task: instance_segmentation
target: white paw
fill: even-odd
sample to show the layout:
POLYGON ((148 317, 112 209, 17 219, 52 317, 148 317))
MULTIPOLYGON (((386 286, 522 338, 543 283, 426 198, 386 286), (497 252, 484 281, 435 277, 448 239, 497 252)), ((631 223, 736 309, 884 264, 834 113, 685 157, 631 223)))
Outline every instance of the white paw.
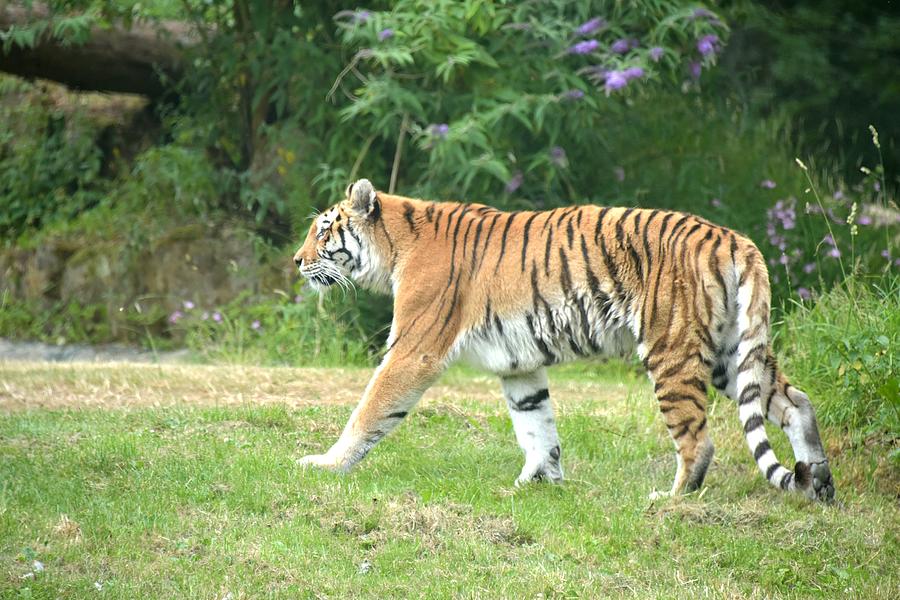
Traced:
POLYGON ((344 470, 343 466, 335 461, 327 455, 307 455, 297 460, 298 465, 305 468, 310 467, 316 467, 334 471, 339 471, 344 470))
POLYGON ((671 492, 657 491, 653 491, 648 495, 649 501, 654 501, 663 499, 671 497, 671 492))
POLYGON ((563 481, 563 473, 558 463, 553 464, 545 464, 532 467, 526 465, 523 469, 519 476, 515 481, 514 485, 518 488, 530 483, 547 481, 551 483, 558 484, 563 481))

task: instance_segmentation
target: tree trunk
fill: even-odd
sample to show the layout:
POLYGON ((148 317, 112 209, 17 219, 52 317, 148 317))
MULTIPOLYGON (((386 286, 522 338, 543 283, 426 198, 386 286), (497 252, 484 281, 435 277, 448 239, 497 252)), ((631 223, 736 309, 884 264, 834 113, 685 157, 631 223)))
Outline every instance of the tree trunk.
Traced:
MULTIPOLYGON (((30 49, 14 46, 6 53, 0 46, 0 71, 28 78, 42 78, 62 83, 73 89, 138 94, 154 98, 160 97, 168 91, 172 81, 177 81, 183 73, 183 50, 199 41, 191 32, 190 26, 184 23, 169 21, 150 24, 137 22, 129 29, 93 27, 88 42, 80 45, 64 45, 45 32, 30 49)), ((35 4, 30 10, 24 7, 5 4, 0 0, 0 31, 25 26, 39 19, 47 19, 50 15, 46 8, 35 4)))

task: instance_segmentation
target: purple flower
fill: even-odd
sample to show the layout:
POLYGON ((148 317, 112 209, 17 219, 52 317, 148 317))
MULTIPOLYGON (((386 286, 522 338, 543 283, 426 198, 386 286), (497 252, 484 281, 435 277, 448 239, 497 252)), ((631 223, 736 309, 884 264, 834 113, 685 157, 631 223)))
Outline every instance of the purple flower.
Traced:
POLYGON ((766 180, 761 181, 759 186, 765 189, 773 189, 775 188, 777 184, 773 181, 769 179, 764 179, 766 180))
POLYGON ((890 262, 891 258, 889 250, 885 249, 881 251, 880 255, 884 258, 890 262))
POLYGON ((817 267, 815 262, 811 262, 807 263, 803 266, 803 270, 805 274, 810 274, 815 271, 817 267))
POLYGON ((623 71, 609 71, 606 75, 605 84, 605 88, 607 95, 611 92, 622 88, 626 86, 628 81, 623 71))
POLYGON ((623 75, 627 81, 634 79, 643 77, 645 73, 644 69, 640 67, 630 67, 623 70, 623 75))
POLYGON ((699 80, 702 72, 702 66, 700 62, 695 61, 690 63, 689 68, 690 74, 693 79, 699 80))
POLYGON ((840 258, 841 254, 840 250, 836 247, 834 247, 829 250, 827 255, 832 258, 840 258))
POLYGON ((832 235, 830 234, 826 234, 823 238, 822 242, 833 247, 837 246, 836 245, 835 241, 832 235))
POLYGON ((719 208, 722 206, 722 202, 718 198, 714 198, 710 200, 710 202, 711 206, 715 208, 719 208))
POLYGON ((178 322, 184 315, 180 310, 176 310, 170 315, 168 319, 169 323, 174 324, 178 322))
POLYGON ((303 296, 298 294, 299 295, 295 295, 294 299, 294 303, 300 304, 303 300, 303 296))
POLYGON ((700 38, 697 43, 697 48, 701 55, 705 57, 715 53, 717 50, 718 36, 710 34, 711 35, 706 35, 700 38))
POLYGON ((864 226, 866 226, 871 225, 873 221, 871 217, 867 215, 860 215, 857 220, 857 224, 864 226))
POLYGON ((251 329, 257 331, 261 329, 261 324, 259 320, 254 320, 251 324, 251 329))
POLYGON ((610 48, 612 52, 619 54, 623 54, 627 52, 631 48, 631 44, 629 40, 623 38, 618 40, 617 40, 612 44, 610 48))
POLYGON ((789 261, 789 257, 784 253, 783 252, 779 258, 779 264, 784 265, 788 265, 789 261))
POLYGON ((188 300, 183 302, 183 306, 185 310, 189 310, 194 309, 195 305, 192 301, 188 300))
POLYGON ((568 164, 565 150, 559 146, 555 146, 551 148, 550 153, 551 162, 552 162, 559 167, 566 168, 568 164))
POLYGON ((378 33, 378 38, 380 41, 384 41, 394 36, 395 32, 392 28, 385 28, 378 33))
POLYGON ((589 35, 601 29, 606 27, 607 24, 604 18, 597 17, 589 20, 584 23, 577 28, 577 34, 582 35, 589 35))
POLYGON ((338 11, 334 16, 335 19, 342 19, 347 18, 355 24, 362 24, 366 22, 371 18, 372 14, 370 11, 366 10, 352 11, 348 10, 338 11))
POLYGON ((516 191, 522 185, 524 178, 522 171, 517 171, 507 183, 505 189, 507 193, 512 193, 516 191))
POLYGON ((650 58, 655 62, 658 62, 661 58, 663 56, 664 52, 663 48, 657 46, 650 49, 649 54, 650 58))
POLYGON ((617 181, 622 182, 625 180, 625 172, 624 168, 620 166, 615 166, 613 170, 614 175, 617 181))
POLYGON ((579 42, 572 46, 568 50, 569 53, 583 55, 591 53, 599 47, 599 42, 594 39, 590 39, 579 42))
POLYGON ((217 311, 212 314, 212 319, 216 322, 218 323, 222 321, 223 317, 221 313, 217 311))
POLYGON ((445 123, 435 124, 430 125, 428 129, 431 135, 441 138, 446 138, 449 131, 449 125, 445 123))
POLYGON ((797 291, 798 297, 803 300, 807 300, 811 299, 811 293, 809 289, 804 287, 798 287, 796 291, 797 291))
POLYGON ((572 101, 578 100, 584 97, 584 91, 577 89, 572 89, 563 93, 561 97, 564 99, 572 101))

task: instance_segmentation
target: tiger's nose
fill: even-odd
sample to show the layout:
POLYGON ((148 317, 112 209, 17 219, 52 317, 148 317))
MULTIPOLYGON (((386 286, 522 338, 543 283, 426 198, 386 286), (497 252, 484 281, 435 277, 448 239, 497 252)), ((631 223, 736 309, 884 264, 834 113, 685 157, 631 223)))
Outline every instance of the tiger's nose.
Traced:
POLYGON ((299 257, 295 257, 294 260, 295 265, 299 268, 302 268, 303 264, 303 259, 299 257))

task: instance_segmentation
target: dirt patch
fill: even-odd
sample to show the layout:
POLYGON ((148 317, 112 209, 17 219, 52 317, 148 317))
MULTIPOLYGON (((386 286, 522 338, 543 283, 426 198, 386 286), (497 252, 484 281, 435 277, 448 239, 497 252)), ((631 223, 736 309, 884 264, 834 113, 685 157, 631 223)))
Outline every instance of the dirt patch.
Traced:
MULTIPOLYGON (((40 409, 105 409, 184 406, 220 406, 281 404, 291 408, 319 405, 356 405, 374 371, 369 368, 307 368, 187 365, 182 363, 160 364, 77 362, 60 363, 0 361, 0 412, 40 409)), ((475 427, 481 417, 506 413, 505 404, 497 378, 489 375, 463 376, 453 373, 427 390, 417 410, 450 413, 472 419, 475 427)), ((621 414, 632 409, 635 402, 643 402, 644 386, 629 382, 561 378, 554 380, 551 372, 551 392, 560 419, 573 412, 581 414, 621 414)))
POLYGON ((351 514, 331 514, 320 519, 323 528, 341 534, 347 534, 357 537, 363 549, 375 549, 387 541, 402 539, 416 539, 427 552, 436 552, 449 543, 457 543, 461 541, 487 541, 495 545, 515 547, 531 544, 535 541, 528 535, 520 531, 512 518, 485 514, 475 514, 470 506, 453 503, 425 503, 414 493, 406 493, 383 502, 375 501, 351 514))
MULTIPOLYGON (((121 365, 82 363, 56 364, 12 362, 0 364, 0 411, 75 408, 126 408, 176 406, 228 406, 246 404, 285 404, 292 407, 315 405, 352 405, 358 402, 372 373, 371 369, 315 368, 268 368, 240 366, 146 365, 141 364, 121 365)), ((500 407, 503 399, 498 386, 489 387, 473 383, 454 382, 453 387, 441 384, 431 387, 423 400, 441 403, 461 399, 491 402, 500 407)))

